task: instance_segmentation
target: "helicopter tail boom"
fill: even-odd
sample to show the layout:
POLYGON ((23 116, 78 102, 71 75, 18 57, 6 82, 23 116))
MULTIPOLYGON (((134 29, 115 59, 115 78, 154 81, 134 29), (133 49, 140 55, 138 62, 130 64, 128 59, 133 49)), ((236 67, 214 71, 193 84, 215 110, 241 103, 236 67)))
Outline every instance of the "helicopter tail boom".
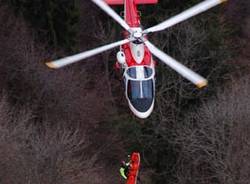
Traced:
MULTIPOLYGON (((158 2, 158 0, 134 0, 136 5, 141 4, 157 4, 158 2)), ((106 3, 110 5, 123 5, 124 4, 124 0, 105 0, 106 3)))

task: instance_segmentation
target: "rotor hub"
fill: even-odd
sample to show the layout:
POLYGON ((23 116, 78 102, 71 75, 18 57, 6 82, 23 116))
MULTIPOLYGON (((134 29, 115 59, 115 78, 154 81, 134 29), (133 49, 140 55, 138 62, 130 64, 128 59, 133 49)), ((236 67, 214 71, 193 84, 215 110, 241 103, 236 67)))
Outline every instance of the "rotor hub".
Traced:
POLYGON ((143 36, 142 32, 138 31, 136 31, 133 33, 133 37, 137 39, 141 38, 143 36))

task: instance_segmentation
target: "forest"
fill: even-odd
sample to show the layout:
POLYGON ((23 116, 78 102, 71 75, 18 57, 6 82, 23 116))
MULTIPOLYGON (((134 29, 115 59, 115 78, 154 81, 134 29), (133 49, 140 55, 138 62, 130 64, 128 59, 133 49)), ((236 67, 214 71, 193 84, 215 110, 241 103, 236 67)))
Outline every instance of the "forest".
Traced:
MULTIPOLYGON (((129 110, 122 85, 122 76, 114 70, 117 49, 111 50, 73 65, 57 70, 48 69, 45 62, 122 39, 122 28, 92 2, 88 0, 0 0, 0 147, 0 184, 111 184, 126 183, 119 174, 120 163, 134 150, 141 153, 140 183, 145 184, 250 184, 250 74, 250 1, 240 0, 230 0, 224 4, 157 34, 152 34, 149 39, 164 51, 185 65, 208 79, 210 85, 200 90, 161 62, 157 62, 156 97, 155 110, 147 120, 138 119, 129 110)), ((139 5, 143 27, 150 27, 202 1, 200 0, 160 0, 157 5, 139 5)), ((122 11, 122 7, 113 7, 116 12, 122 11)))

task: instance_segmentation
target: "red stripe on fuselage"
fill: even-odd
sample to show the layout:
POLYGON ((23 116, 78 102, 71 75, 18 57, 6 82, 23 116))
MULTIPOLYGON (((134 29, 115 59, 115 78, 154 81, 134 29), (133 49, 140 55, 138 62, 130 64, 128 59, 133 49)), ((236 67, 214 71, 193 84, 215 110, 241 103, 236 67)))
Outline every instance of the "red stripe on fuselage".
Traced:
POLYGON ((130 27, 140 27, 140 18, 138 13, 137 6, 134 1, 135 0, 125 0, 125 5, 124 3, 125 9, 125 20, 130 27))
POLYGON ((128 66, 129 67, 134 66, 138 65, 136 66, 146 65, 150 66, 151 64, 151 54, 146 46, 145 45, 145 50, 144 57, 143 61, 139 64, 135 61, 132 55, 129 43, 122 46, 123 51, 125 54, 126 58, 126 62, 128 66))
MULTIPOLYGON (((131 28, 136 27, 140 27, 141 25, 140 21, 140 17, 138 13, 137 6, 134 0, 125 0, 124 8, 125 16, 125 20, 127 23, 131 28)), ((144 57, 143 61, 139 64, 135 61, 132 55, 130 45, 129 43, 124 45, 123 44, 122 48, 125 54, 128 67, 132 66, 141 65, 146 65, 150 66, 152 61, 151 56, 151 54, 146 46, 145 45, 145 50, 144 57)), ((126 31, 124 35, 126 39, 129 35, 126 31)))

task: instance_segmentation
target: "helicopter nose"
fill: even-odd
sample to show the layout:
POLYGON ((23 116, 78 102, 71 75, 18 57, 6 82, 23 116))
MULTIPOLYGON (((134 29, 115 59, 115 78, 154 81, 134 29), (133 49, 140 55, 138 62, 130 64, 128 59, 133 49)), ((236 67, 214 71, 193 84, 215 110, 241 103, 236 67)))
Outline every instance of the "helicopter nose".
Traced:
POLYGON ((148 98, 139 98, 131 100, 131 103, 136 110, 140 112, 147 112, 151 106, 153 101, 152 99, 148 98))
POLYGON ((132 112, 138 117, 144 119, 148 117, 152 113, 154 105, 154 100, 149 98, 143 98, 141 99, 137 98, 139 99, 134 99, 130 101, 129 105, 132 112))
POLYGON ((154 100, 152 99, 142 98, 144 99, 136 99, 129 101, 129 107, 134 114, 139 118, 144 119, 148 117, 149 117, 153 110, 154 106, 154 100))

